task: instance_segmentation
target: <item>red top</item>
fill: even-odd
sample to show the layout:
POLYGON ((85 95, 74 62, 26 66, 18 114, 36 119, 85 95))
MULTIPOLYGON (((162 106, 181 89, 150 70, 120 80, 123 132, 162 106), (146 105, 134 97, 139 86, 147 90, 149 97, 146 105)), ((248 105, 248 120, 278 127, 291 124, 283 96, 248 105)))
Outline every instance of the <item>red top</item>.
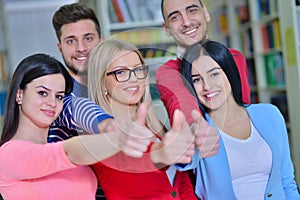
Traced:
MULTIPOLYGON (((189 124, 192 124, 194 121, 190 112, 194 109, 200 110, 199 109, 196 99, 185 86, 182 80, 179 70, 180 65, 180 61, 178 58, 175 60, 170 60, 161 66, 159 68, 156 73, 156 85, 159 92, 162 100, 168 112, 171 124, 173 119, 173 114, 176 109, 180 109, 184 113, 189 124)), ((250 104, 250 87, 248 81, 248 71, 245 59, 243 55, 238 51, 233 49, 229 49, 237 65, 241 80, 242 88, 242 96, 243 100, 246 104, 250 104)))
POLYGON ((166 172, 166 168, 158 170, 151 161, 149 153, 145 153, 142 158, 135 158, 128 156, 121 152, 99 163, 92 165, 92 167, 105 194, 107 200, 127 200, 138 199, 142 200, 146 199, 153 200, 162 199, 167 200, 171 199, 184 200, 197 200, 197 199, 194 193, 194 189, 187 171, 183 172, 177 171, 174 181, 174 186, 171 185, 166 172))

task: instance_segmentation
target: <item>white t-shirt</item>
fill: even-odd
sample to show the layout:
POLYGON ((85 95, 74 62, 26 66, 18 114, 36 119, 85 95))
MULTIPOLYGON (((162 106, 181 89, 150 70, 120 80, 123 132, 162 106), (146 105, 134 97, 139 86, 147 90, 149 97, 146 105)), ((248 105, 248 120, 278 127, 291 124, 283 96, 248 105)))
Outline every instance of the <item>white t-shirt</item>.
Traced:
POLYGON ((232 179, 233 188, 235 193, 238 200, 263 200, 265 191, 268 181, 271 169, 272 163, 272 154, 269 146, 261 136, 251 122, 251 133, 250 137, 244 140, 238 139, 231 136, 225 133, 220 130, 222 139, 223 139, 228 158, 232 179))

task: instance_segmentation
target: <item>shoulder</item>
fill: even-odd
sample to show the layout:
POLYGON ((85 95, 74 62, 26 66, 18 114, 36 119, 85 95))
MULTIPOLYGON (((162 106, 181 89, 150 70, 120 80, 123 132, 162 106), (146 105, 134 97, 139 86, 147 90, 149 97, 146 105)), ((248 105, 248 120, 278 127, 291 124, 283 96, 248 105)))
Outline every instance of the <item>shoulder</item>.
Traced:
POLYGON ((261 112, 259 113, 268 112, 277 112, 279 111, 277 107, 275 105, 266 103, 261 103, 257 104, 252 104, 247 107, 246 106, 247 110, 254 110, 256 112, 261 112))
POLYGON ((228 49, 232 55, 233 56, 243 56, 243 54, 238 50, 232 48, 228 48, 228 49))
POLYGON ((160 72, 158 71, 171 70, 177 70, 179 69, 180 61, 178 58, 177 59, 173 59, 169 60, 160 66, 157 71, 160 72))
POLYGON ((251 118, 258 118, 262 120, 264 119, 269 121, 269 123, 271 119, 277 121, 284 121, 284 119, 281 113, 277 107, 275 105, 263 103, 259 103, 261 104, 252 104, 246 108, 251 118))
POLYGON ((228 49, 232 55, 237 65, 238 66, 243 65, 241 66, 246 65, 246 61, 244 55, 239 51, 235 49, 229 48, 228 49))

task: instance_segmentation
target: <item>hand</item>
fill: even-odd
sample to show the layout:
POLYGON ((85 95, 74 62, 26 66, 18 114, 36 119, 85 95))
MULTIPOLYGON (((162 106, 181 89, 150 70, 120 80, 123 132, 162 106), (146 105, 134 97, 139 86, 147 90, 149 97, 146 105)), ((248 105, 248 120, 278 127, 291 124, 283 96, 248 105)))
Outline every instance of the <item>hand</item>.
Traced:
POLYGON ((98 124, 98 129, 99 133, 105 133, 113 131, 116 131, 117 129, 117 127, 114 119, 110 118, 109 118, 107 119, 106 119, 102 121, 98 124))
POLYGON ((193 109, 192 114, 193 118, 195 122, 192 127, 195 138, 195 144, 202 158, 206 158, 214 155, 217 154, 218 150, 220 146, 219 141, 219 137, 215 128, 210 126, 207 122, 199 112, 193 109))
POLYGON ((142 157, 144 152, 146 151, 150 143, 154 136, 152 132, 145 126, 145 122, 147 115, 148 110, 146 104, 142 103, 138 109, 136 117, 134 121, 130 121, 122 119, 116 119, 114 127, 115 126, 117 126, 120 131, 119 136, 118 143, 118 147, 126 154, 130 156, 137 157, 142 157))
POLYGON ((173 123, 170 131, 167 132, 162 139, 163 140, 159 143, 154 144, 151 150, 151 158, 154 163, 162 163, 168 165, 176 163, 189 163, 194 155, 194 137, 184 115, 180 110, 175 110, 173 117, 173 123))

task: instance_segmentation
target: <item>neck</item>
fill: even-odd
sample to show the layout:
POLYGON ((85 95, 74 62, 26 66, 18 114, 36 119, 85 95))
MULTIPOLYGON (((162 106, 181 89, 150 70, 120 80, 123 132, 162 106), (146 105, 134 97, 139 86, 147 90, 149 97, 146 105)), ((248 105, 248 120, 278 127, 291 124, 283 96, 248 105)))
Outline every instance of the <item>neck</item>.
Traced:
POLYGON ((229 98, 223 106, 222 106, 217 109, 209 111, 209 115, 215 124, 218 128, 222 129, 227 126, 230 126, 230 124, 235 123, 236 123, 240 116, 240 115, 244 114, 244 110, 246 110, 241 106, 240 106, 235 102, 233 98, 229 98))
POLYGON ((133 119, 135 117, 137 109, 137 106, 135 105, 128 105, 122 104, 116 101, 111 100, 110 102, 112 110, 112 115, 115 116, 121 117, 123 119, 133 119))
POLYGON ((68 72, 71 74, 72 78, 74 78, 76 81, 85 86, 87 86, 87 75, 85 74, 75 74, 71 71, 68 72))
POLYGON ((20 140, 29 141, 33 143, 40 144, 46 144, 47 142, 47 140, 49 128, 45 129, 39 129, 33 130, 18 128, 18 129, 13 139, 20 140))
POLYGON ((18 140, 23 140, 32 142, 38 144, 43 144, 47 143, 48 132, 49 130, 49 126, 45 127, 39 127, 26 118, 25 119, 20 118, 20 122, 19 123, 18 128, 14 137, 12 138, 18 140))

